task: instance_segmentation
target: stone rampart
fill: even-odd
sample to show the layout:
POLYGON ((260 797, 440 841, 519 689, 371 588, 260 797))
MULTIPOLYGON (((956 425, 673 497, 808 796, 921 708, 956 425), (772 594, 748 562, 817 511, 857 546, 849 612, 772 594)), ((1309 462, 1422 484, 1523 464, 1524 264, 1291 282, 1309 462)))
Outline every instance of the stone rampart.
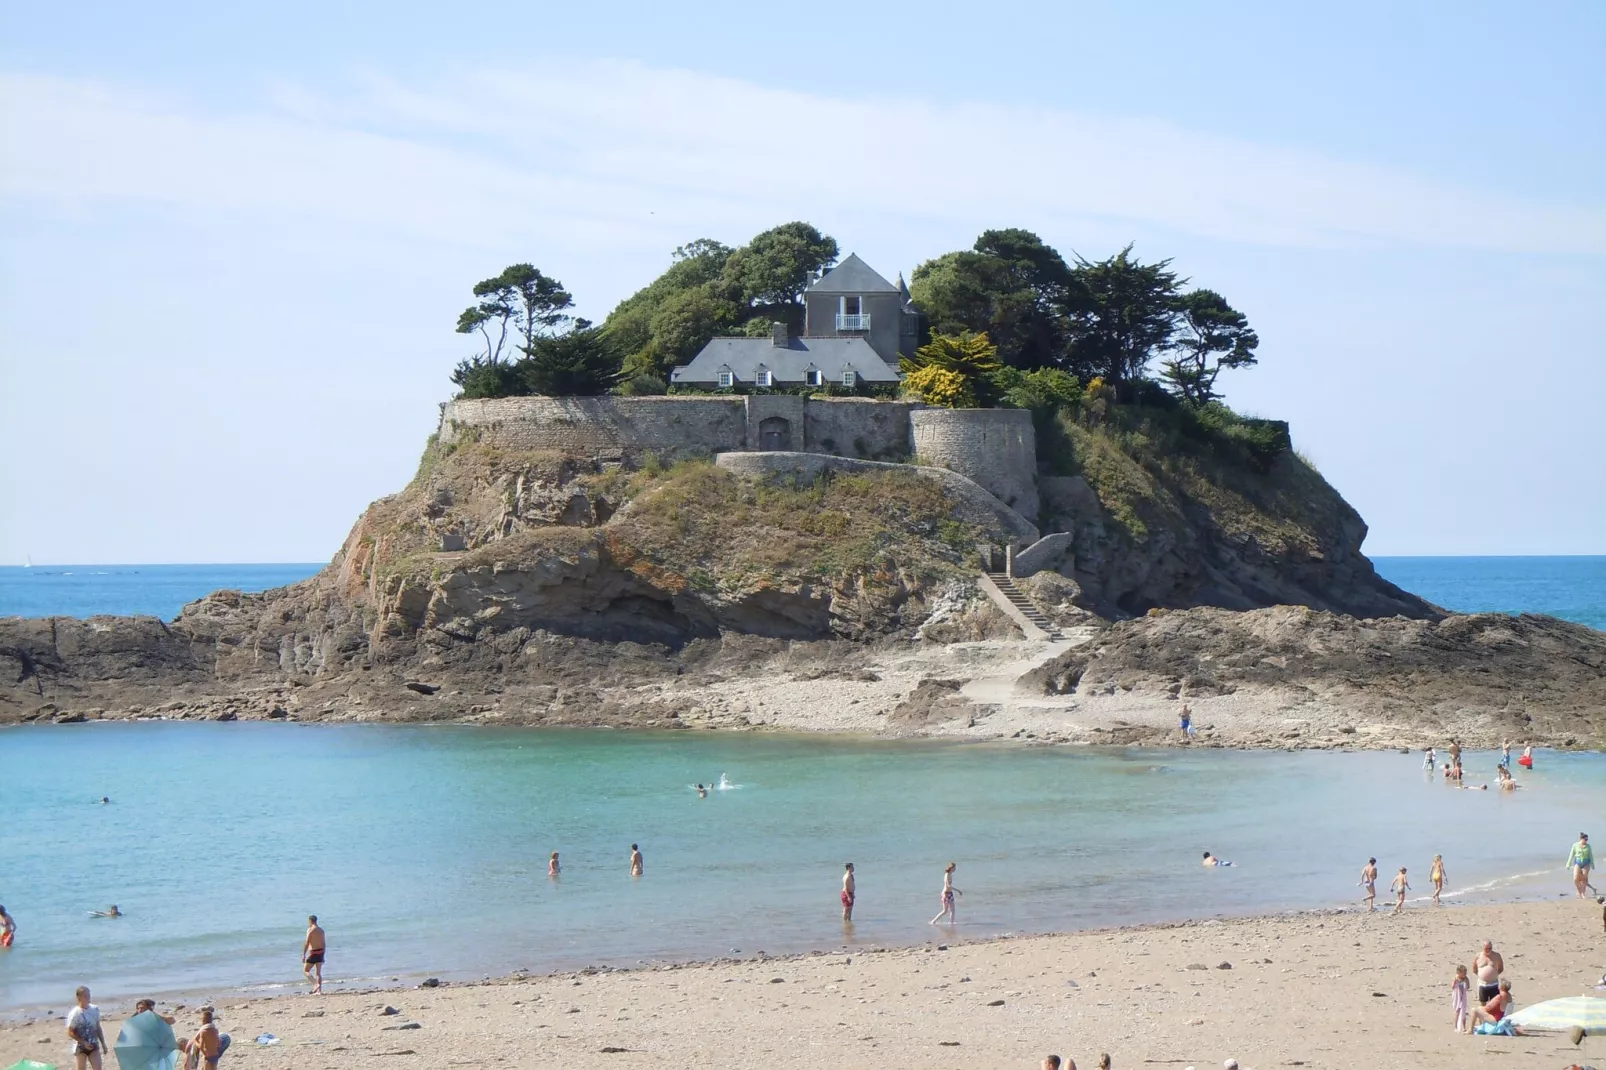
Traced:
POLYGON ((916 403, 883 401, 854 398, 811 398, 804 412, 806 431, 806 447, 808 451, 870 460, 893 461, 907 460, 911 454, 909 414, 920 406, 916 403))
POLYGON ((1035 435, 1031 413, 1022 409, 957 409, 927 408, 910 412, 911 435, 916 459, 921 464, 941 466, 968 477, 1035 525, 1040 508, 1036 479, 1035 435))
POLYGON ((579 455, 633 457, 650 451, 668 459, 747 448, 747 410, 742 397, 531 397, 455 400, 444 405, 439 435, 442 443, 456 442, 470 428, 483 440, 502 448, 521 450, 555 450, 579 455))

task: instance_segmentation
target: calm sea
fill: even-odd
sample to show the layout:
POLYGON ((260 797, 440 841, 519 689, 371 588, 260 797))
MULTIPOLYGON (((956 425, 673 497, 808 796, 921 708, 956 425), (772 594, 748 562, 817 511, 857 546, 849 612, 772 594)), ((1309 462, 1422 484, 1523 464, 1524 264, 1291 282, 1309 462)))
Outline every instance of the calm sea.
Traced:
MULTIPOLYGON (((40 616, 61 615, 85 617, 96 614, 148 614, 171 620, 184 604, 222 587, 255 592, 295 582, 314 574, 323 566, 309 564, 169 565, 99 565, 0 567, 0 615, 40 616)), ((1385 557, 1373 559, 1380 573, 1396 584, 1446 608, 1466 612, 1545 613, 1606 630, 1606 556, 1563 557, 1385 557)))
MULTIPOLYGON (((1385 873, 1409 865, 1421 894, 1432 855, 1444 854, 1453 891, 1473 898, 1568 891, 1562 864, 1580 826, 1606 812, 1606 755, 1542 753, 1517 794, 1452 790, 1423 772, 1417 754, 1041 748, 761 735, 231 723, 107 723, 0 730, 3 902, 20 924, 16 948, 0 955, 0 1010, 62 1003, 79 982, 106 998, 175 991, 213 996, 294 984, 304 916, 318 913, 331 935, 329 976, 347 984, 498 975, 514 971, 917 942, 951 934, 931 927, 945 862, 958 861, 959 937, 1336 905, 1354 900, 1358 868, 1373 854, 1385 873), (844 861, 856 862, 860 897, 853 931, 844 932, 836 896, 844 861), (1238 865, 1207 873, 1197 863, 1206 848, 1238 865), (645 878, 627 875, 632 842, 645 853, 645 878), (87 915, 114 901, 127 916, 113 921, 87 915), (700 799, 691 785, 723 780, 730 786, 700 799), (545 861, 557 849, 563 877, 548 881, 545 861)), ((1493 755, 1468 755, 1472 779, 1492 779, 1493 755)))

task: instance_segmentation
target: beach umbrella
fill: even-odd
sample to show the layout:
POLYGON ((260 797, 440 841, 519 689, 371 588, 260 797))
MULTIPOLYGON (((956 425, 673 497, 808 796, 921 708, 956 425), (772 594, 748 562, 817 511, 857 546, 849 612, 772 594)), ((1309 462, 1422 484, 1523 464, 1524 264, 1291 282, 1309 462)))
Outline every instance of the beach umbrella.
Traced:
POLYGON ((1582 1028, 1586 1035, 1606 1035, 1606 998, 1580 996, 1549 1000, 1520 1009, 1510 1016, 1515 1025, 1527 1030, 1566 1032, 1576 1028, 1582 1028))
POLYGON ((175 1035, 170 1025, 161 1017, 150 1011, 144 1011, 131 1018, 122 1026, 114 1047, 121 1070, 174 1070, 179 1061, 175 1035))
POLYGON ((57 1070, 56 1064, 48 1064, 29 1059, 23 1059, 6 1068, 6 1070, 57 1070))

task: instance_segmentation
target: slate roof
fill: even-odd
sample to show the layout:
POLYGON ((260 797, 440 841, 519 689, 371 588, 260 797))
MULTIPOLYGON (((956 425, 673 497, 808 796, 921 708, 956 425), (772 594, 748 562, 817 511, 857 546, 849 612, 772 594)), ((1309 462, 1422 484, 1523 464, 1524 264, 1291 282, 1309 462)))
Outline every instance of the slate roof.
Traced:
POLYGON ((861 380, 869 382, 898 382, 899 376, 862 337, 822 338, 791 338, 786 347, 775 346, 771 339, 738 337, 712 339, 688 365, 675 368, 671 373, 671 383, 717 385, 719 370, 729 367, 736 382, 754 383, 761 367, 768 368, 777 384, 804 384, 806 371, 811 367, 819 369, 825 382, 840 382, 844 369, 850 365, 861 380))
POLYGON ((808 288, 808 292, 817 292, 831 294, 845 294, 883 292, 898 292, 898 287, 885 279, 855 254, 850 255, 808 288))

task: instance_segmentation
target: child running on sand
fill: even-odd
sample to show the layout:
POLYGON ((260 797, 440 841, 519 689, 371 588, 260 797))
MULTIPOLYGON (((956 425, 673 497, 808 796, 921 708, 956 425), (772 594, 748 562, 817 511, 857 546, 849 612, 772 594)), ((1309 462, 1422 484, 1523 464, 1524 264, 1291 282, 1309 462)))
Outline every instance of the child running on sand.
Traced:
POLYGON ((1434 888, 1432 898, 1435 905, 1441 905, 1440 896, 1447 882, 1445 869, 1441 855, 1436 854, 1430 872, 1430 879, 1434 888))
POLYGON ((1391 883, 1391 890, 1396 891, 1396 901, 1393 913, 1397 914, 1402 912, 1405 903, 1406 893, 1410 887, 1406 877, 1407 871, 1406 867, 1401 867, 1398 874, 1391 883))
POLYGON ((1469 983, 1467 966, 1458 964, 1451 987, 1452 1001, 1452 1008, 1454 1016, 1454 1031, 1459 1034, 1467 1032, 1469 1024, 1469 1005, 1468 1001, 1469 983))

